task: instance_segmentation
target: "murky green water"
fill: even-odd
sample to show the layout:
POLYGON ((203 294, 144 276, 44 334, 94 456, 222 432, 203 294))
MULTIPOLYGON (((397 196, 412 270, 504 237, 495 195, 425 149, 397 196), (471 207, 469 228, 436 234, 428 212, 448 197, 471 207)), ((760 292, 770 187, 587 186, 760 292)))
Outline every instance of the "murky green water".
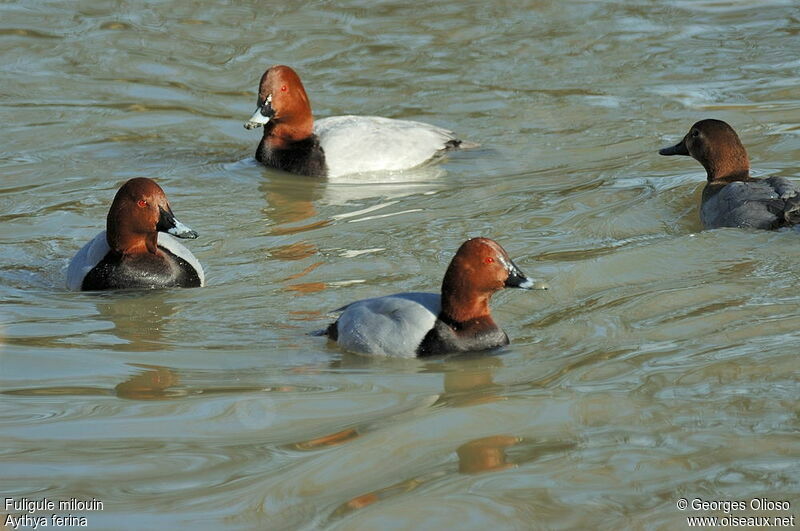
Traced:
POLYGON ((656 149, 675 142, 695 120, 712 116, 732 123, 749 149, 755 174, 800 178, 799 8, 793 1, 566 1, 425 3, 373 2, 51 2, 27 0, 0 4, 0 118, 3 124, 0 171, 0 494, 17 499, 102 500, 103 511, 71 511, 96 529, 374 529, 683 528, 688 515, 725 513, 676 509, 677 499, 748 500, 754 497, 791 501, 789 512, 739 511, 737 517, 800 513, 798 342, 800 338, 800 238, 798 234, 720 230, 700 233, 697 204, 705 172, 691 159, 658 157, 656 149), (526 272, 551 284, 549 293, 507 292, 496 297, 493 308, 513 343, 499 355, 460 360, 386 361, 347 355, 308 333, 330 322, 326 312, 358 298, 400 291, 436 290, 452 253, 465 238, 480 235, 498 239, 526 272), (251 160, 259 137, 241 126, 254 108, 257 80, 267 65, 292 64, 303 77, 317 116, 356 113, 422 120, 453 129, 484 147, 436 166, 371 182, 329 183, 266 171, 251 160), (63 289, 63 268, 80 246, 102 229, 109 204, 119 184, 134 176, 152 176, 164 187, 179 218, 201 233, 189 246, 207 269, 208 288, 147 293, 75 294, 63 289))

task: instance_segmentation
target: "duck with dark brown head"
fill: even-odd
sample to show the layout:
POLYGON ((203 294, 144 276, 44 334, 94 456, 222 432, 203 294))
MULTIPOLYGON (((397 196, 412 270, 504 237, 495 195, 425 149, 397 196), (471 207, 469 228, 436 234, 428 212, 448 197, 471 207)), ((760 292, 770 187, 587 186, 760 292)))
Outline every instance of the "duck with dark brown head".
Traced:
POLYGON ((333 179, 348 174, 381 171, 399 171, 414 168, 440 156, 446 151, 478 146, 457 138, 451 131, 421 122, 370 116, 345 115, 325 118, 314 122, 310 102, 300 78, 292 68, 284 65, 275 65, 268 69, 260 79, 256 111, 245 124, 247 130, 264 126, 263 136, 256 152, 256 159, 266 166, 295 174, 333 179))
POLYGON ((800 188, 797 184, 782 177, 772 177, 761 179, 751 177, 748 155, 738 136, 731 126, 721 120, 707 119, 696 122, 682 140, 674 146, 661 149, 659 153, 666 156, 677 155, 691 156, 703 165, 707 173, 707 183, 703 191, 700 213, 701 221, 706 229, 729 227, 764 229, 775 229, 800 224, 800 188))
POLYGON ((194 255, 170 235, 192 239, 197 238, 197 233, 176 219, 164 192, 159 185, 149 178, 135 178, 126 182, 118 191, 109 210, 106 229, 83 247, 71 261, 67 273, 67 287, 74 290, 143 289, 175 287, 198 287, 204 285, 204 271, 194 255))
POLYGON ((415 292, 403 293, 358 301, 346 306, 336 322, 328 327, 326 334, 347 351, 372 355, 409 358, 450 353, 487 350, 509 344, 509 338, 493 319, 489 305, 492 295, 503 288, 546 289, 544 283, 535 283, 522 272, 498 243, 488 238, 474 238, 463 243, 452 260, 445 274, 440 294, 415 292))

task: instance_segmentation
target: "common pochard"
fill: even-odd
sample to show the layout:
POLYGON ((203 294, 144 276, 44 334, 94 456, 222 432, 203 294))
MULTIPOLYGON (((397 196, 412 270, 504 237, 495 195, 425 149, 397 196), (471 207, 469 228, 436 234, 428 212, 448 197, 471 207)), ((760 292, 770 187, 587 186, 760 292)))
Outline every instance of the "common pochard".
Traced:
POLYGON ((782 177, 772 177, 761 179, 751 177, 748 155, 737 134, 725 121, 706 119, 695 123, 679 144, 659 150, 660 155, 680 155, 691 156, 702 164, 707 173, 707 183, 703 190, 700 211, 701 222, 706 229, 729 227, 765 229, 775 229, 800 223, 800 189, 797 184, 782 177))
POLYGON ((266 71, 260 81, 256 111, 245 124, 245 128, 250 129, 264 126, 263 136, 256 152, 256 159, 266 166, 301 175, 335 178, 347 174, 378 171, 395 171, 413 168, 441 155, 447 150, 478 146, 456 138, 451 131, 425 123, 379 117, 350 115, 325 118, 315 122, 312 115, 310 103, 300 78, 292 68, 277 64, 266 71))
POLYGON ((106 229, 83 247, 70 262, 67 272, 67 285, 70 290, 142 289, 176 287, 198 287, 204 285, 204 273, 200 264, 193 254, 169 234, 182 238, 196 239, 197 233, 176 219, 161 187, 149 178, 135 178, 126 182, 116 194, 107 217, 106 229))
POLYGON ((323 332, 347 351, 364 354, 408 358, 449 353, 486 350, 509 344, 509 337, 493 320, 488 303, 494 293, 506 287, 533 289, 535 282, 522 273, 499 244, 489 238, 473 238, 462 244, 451 261, 443 279, 441 294, 418 292, 402 293, 357 301, 346 306, 337 320, 323 332))

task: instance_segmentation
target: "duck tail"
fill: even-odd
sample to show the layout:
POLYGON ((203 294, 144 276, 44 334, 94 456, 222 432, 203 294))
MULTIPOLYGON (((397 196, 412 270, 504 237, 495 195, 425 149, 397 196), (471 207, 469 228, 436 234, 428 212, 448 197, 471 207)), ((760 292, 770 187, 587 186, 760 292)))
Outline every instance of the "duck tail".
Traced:
POLYGON ((330 324, 328 327, 311 332, 309 335, 319 337, 326 336, 335 341, 338 339, 338 332, 337 321, 330 324))
POLYGON ((479 148, 482 144, 465 140, 457 139, 453 139, 446 142, 445 147, 446 150, 467 149, 474 149, 479 148))

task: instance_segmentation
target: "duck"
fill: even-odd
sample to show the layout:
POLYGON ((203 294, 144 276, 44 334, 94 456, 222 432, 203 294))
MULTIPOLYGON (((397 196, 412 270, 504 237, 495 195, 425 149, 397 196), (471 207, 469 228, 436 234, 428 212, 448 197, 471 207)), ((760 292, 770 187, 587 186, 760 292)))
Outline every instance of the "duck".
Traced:
POLYGON ((193 239, 199 237, 196 232, 176 219, 164 192, 154 180, 142 177, 129 180, 117 191, 107 216, 106 230, 101 232, 81 249, 72 259, 67 270, 67 288, 76 291, 131 289, 150 289, 176 287, 199 287, 205 284, 204 271, 196 257, 173 237, 193 239))
POLYGON ((776 176, 762 179, 750 177, 750 165, 747 152, 734 129, 726 122, 715 119, 704 119, 693 124, 689 131, 678 144, 659 150, 659 154, 667 156, 679 155, 690 156, 700 162, 707 172, 707 182, 702 193, 700 212, 701 222, 706 230, 725 227, 771 230, 797 225, 800 221, 800 189, 797 184, 785 178, 776 176))
MULTIPOLYGON (((533 289, 537 284, 520 270, 500 244, 489 238, 479 237, 467 240, 460 246, 445 272, 440 293, 413 292, 401 293, 356 301, 341 308, 339 318, 318 335, 325 335, 347 351, 366 355, 405 358, 410 358, 488 350, 509 344, 508 336, 492 317, 489 305, 492 295, 503 288, 533 289)), ((538 289, 547 289, 546 285, 540 285, 538 289)))
POLYGON ((244 125, 247 130, 264 126, 263 136, 255 154, 256 160, 266 166, 294 174, 332 179, 349 174, 380 171, 399 171, 413 168, 440 157, 447 151, 477 147, 478 144, 458 139, 452 131, 425 123, 372 116, 345 115, 325 118, 315 122, 308 97, 298 74, 288 65, 276 65, 267 69, 260 79, 256 110, 244 125))

